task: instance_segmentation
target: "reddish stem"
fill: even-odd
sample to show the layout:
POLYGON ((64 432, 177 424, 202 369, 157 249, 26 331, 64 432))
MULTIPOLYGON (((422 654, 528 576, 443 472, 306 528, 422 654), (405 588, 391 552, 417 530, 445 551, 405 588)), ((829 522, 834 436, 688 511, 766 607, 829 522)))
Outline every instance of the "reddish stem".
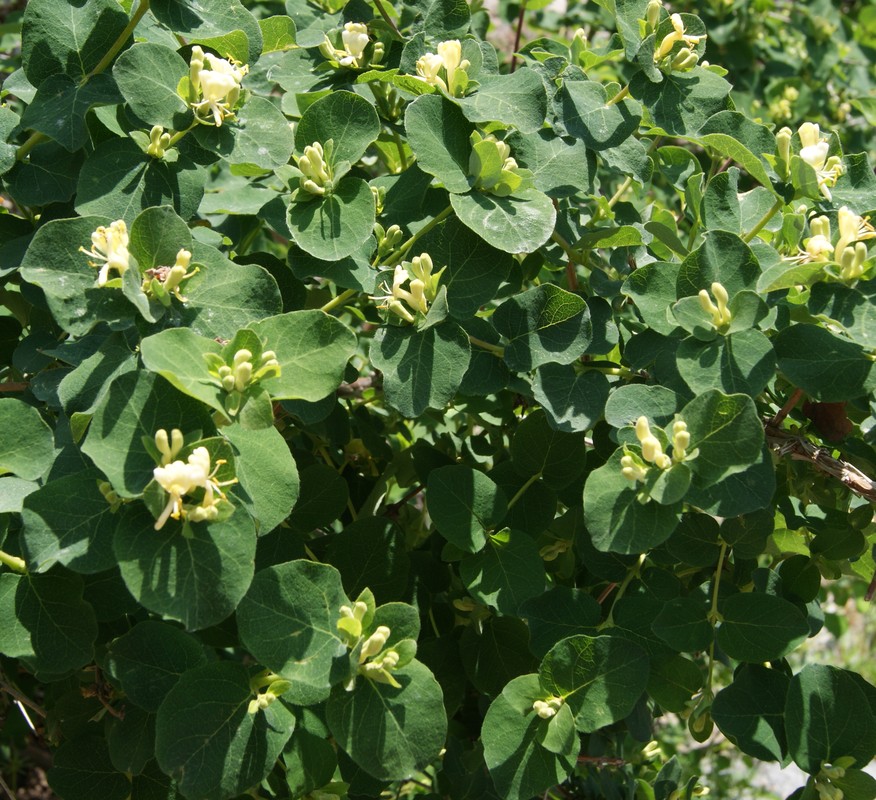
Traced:
POLYGON ((773 427, 778 427, 793 409, 804 394, 803 389, 795 388, 788 400, 771 420, 769 424, 773 427))
POLYGON ((512 73, 516 70, 517 62, 516 54, 519 50, 522 34, 522 29, 526 10, 527 0, 521 0, 521 7, 518 17, 513 52, 510 67, 510 72, 512 73))
POLYGON ((609 595, 618 585, 616 582, 612 582, 606 587, 597 599, 597 602, 601 605, 606 599, 609 595))

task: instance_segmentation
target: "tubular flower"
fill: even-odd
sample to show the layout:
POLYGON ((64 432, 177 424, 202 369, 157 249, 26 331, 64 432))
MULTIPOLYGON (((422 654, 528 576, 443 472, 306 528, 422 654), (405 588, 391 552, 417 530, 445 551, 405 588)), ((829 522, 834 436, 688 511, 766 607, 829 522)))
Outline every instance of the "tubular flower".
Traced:
POLYGON ((845 250, 851 243, 864 241, 876 237, 876 231, 867 218, 861 217, 844 205, 838 210, 837 219, 840 237, 837 243, 834 253, 834 259, 839 262, 845 250))
POLYGON ((205 54, 199 46, 195 46, 192 51, 189 79, 194 96, 190 103, 198 121, 208 124, 211 116, 216 127, 220 127, 225 119, 234 117, 233 109, 239 98, 241 81, 248 71, 248 66, 232 60, 220 58, 209 53, 205 54), (204 68, 205 63, 210 69, 204 68))
POLYGON ((154 525, 155 530, 160 530, 170 516, 176 519, 186 517, 194 522, 215 520, 218 516, 218 503, 226 498, 220 487, 235 483, 237 479, 221 483, 215 480, 216 472, 223 462, 219 460, 211 471, 211 460, 209 452, 206 447, 197 447, 189 456, 186 462, 178 460, 156 467, 153 471, 154 479, 168 495, 168 500, 161 514, 154 525), (183 498, 198 489, 203 489, 203 498, 198 504, 184 504, 183 498))
POLYGON ((549 719, 555 716, 564 703, 563 697, 552 696, 545 700, 534 700, 532 707, 539 717, 543 719, 549 719))
POLYGON ((822 136, 817 123, 804 122, 798 130, 801 146, 799 157, 813 168, 816 174, 820 191, 827 200, 832 199, 830 188, 834 186, 839 178, 844 172, 844 167, 839 156, 828 156, 829 150, 829 144, 827 138, 822 136))
POLYGON ((797 255, 787 259, 798 264, 802 264, 814 262, 827 262, 831 260, 835 249, 831 241, 830 221, 824 215, 810 220, 809 225, 812 236, 803 240, 803 248, 799 250, 797 255))
POLYGON ((378 308, 389 311, 410 324, 416 321, 415 314, 427 315, 431 303, 437 295, 440 277, 445 268, 435 272, 433 262, 428 254, 424 253, 409 262, 404 262, 394 267, 392 287, 385 280, 379 287, 383 294, 370 297, 379 302, 378 308), (404 288, 404 283, 408 283, 408 289, 404 288))
MULTIPOLYGON (((356 22, 347 22, 340 34, 342 49, 337 48, 327 33, 319 47, 321 54, 330 61, 336 62, 337 66, 353 69, 361 69, 368 66, 368 60, 373 65, 379 64, 384 54, 384 45, 380 42, 375 42, 370 59, 366 60, 365 51, 371 41, 366 23, 356 22)), ((336 33, 332 36, 337 41, 336 33)))
POLYGON ((96 261, 88 261, 91 266, 100 269, 97 282, 99 287, 105 286, 109 279, 109 273, 114 270, 120 277, 128 270, 130 257, 128 249, 129 238, 126 225, 123 220, 116 220, 107 227, 101 225, 91 234, 92 250, 80 246, 79 251, 91 256, 96 261))
POLYGON ((192 256, 191 252, 183 248, 178 251, 174 266, 163 266, 147 269, 144 274, 142 289, 144 293, 150 296, 156 296, 163 305, 170 307, 170 296, 176 297, 180 302, 186 303, 188 299, 181 294, 180 289, 183 282, 199 272, 198 266, 189 271, 192 256))
POLYGON ((303 189, 311 194, 321 196, 326 194, 327 188, 331 186, 332 177, 330 168, 326 160, 323 145, 315 141, 312 145, 305 146, 302 156, 297 158, 297 164, 305 179, 301 185, 303 189))
POLYGON ((470 66, 470 62, 462 58, 462 46, 460 40, 448 40, 440 43, 436 46, 437 53, 427 52, 417 61, 416 66, 417 77, 429 84, 437 86, 456 97, 463 95, 468 85, 468 76, 465 71, 470 66))
POLYGON ((718 329, 726 327, 732 321, 732 314, 728 307, 729 296, 724 286, 718 282, 711 283, 711 292, 715 300, 714 304, 708 292, 704 289, 699 292, 698 296, 702 309, 710 314, 713 325, 718 329))
MULTIPOLYGON (((671 14, 670 19, 673 29, 671 32, 665 35, 660 44, 654 53, 654 62, 658 64, 668 57, 677 43, 682 42, 687 49, 694 48, 701 41, 707 37, 704 35, 695 35, 687 34, 683 21, 680 14, 671 14)), ((695 55, 691 51, 687 55, 695 55)), ((696 58, 693 64, 688 69, 696 63, 696 58)), ((677 69, 674 65, 673 61, 673 67, 677 69)))
POLYGON ((664 453, 659 439, 651 432, 647 418, 645 416, 641 416, 637 419, 635 427, 637 439, 639 440, 642 450, 642 456, 645 461, 656 465, 661 469, 668 469, 672 464, 671 458, 664 453))

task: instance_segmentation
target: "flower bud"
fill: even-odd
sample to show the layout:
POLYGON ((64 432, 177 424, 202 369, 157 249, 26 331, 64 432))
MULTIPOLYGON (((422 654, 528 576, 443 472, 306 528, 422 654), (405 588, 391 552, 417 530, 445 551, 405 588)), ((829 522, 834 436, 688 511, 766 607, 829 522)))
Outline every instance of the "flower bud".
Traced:
POLYGON ((646 10, 646 20, 649 31, 653 32, 657 27, 659 23, 663 5, 661 0, 650 0, 646 10))

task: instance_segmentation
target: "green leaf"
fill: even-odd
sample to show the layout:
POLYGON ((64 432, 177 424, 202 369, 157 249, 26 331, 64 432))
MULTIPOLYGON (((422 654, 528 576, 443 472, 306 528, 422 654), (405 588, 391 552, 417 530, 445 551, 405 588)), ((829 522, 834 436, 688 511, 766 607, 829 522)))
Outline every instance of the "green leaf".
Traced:
POLYGON ((685 259, 679 271, 676 286, 678 298, 697 295, 700 290, 705 289, 711 294, 711 283, 720 282, 727 291, 731 299, 741 291, 755 288, 760 272, 758 261, 748 245, 736 234, 720 230, 709 232, 703 244, 685 259))
POLYGON ((120 772, 134 775, 142 773, 147 763, 154 759, 154 735, 155 720, 154 716, 135 707, 126 708, 123 718, 109 716, 105 727, 107 744, 112 765, 120 772))
POLYGON ((852 340, 870 349, 876 348, 876 302, 873 295, 876 290, 876 282, 871 280, 850 286, 820 282, 812 286, 808 305, 810 312, 838 323, 852 340))
POLYGON ((180 249, 191 249, 192 238, 189 228, 170 206, 147 208, 138 215, 131 226, 130 232, 129 251, 136 259, 141 271, 152 268, 174 264, 180 249))
POLYGON ((845 205, 864 215, 872 213, 876 208, 874 197, 876 190, 876 180, 867 153, 849 154, 843 158, 844 172, 838 179, 836 184, 831 191, 832 200, 834 207, 845 205))
POLYGON ((437 178, 450 193, 464 193, 470 189, 469 170, 469 159, 471 152, 470 136, 476 127, 467 120, 459 106, 438 95, 423 95, 407 106, 405 114, 405 129, 409 143, 416 157, 419 168, 437 178))
POLYGON ((606 464, 590 473, 584 488, 584 510, 585 522, 592 538, 593 545, 600 551, 630 554, 646 552, 669 538, 680 520, 681 502, 663 506, 653 500, 643 504, 638 499, 640 485, 634 485, 622 475, 620 461, 624 453, 619 448, 609 459, 606 464))
POLYGON ((757 460, 764 443, 763 427, 752 399, 746 395, 738 394, 726 395, 717 390, 709 390, 697 396, 681 410, 680 418, 687 423, 691 439, 689 453, 698 450, 698 454, 686 462, 701 483, 715 483, 730 475, 744 471, 757 460))
POLYGON ((712 705, 712 716, 722 733, 746 754, 765 761, 782 761, 787 751, 787 740, 785 726, 785 708, 790 680, 783 672, 756 664, 746 664, 739 668, 734 675, 733 683, 718 693, 712 705))
POLYGON ((113 680, 118 682, 130 702, 148 712, 156 712, 167 694, 176 684, 181 676, 191 670, 207 663, 207 656, 201 643, 191 635, 170 624, 154 620, 143 620, 126 633, 110 642, 101 664, 113 680))
MULTIPOLYGON (((246 52, 235 53, 235 57, 251 64, 257 61, 262 49, 262 34, 256 18, 237 0, 199 0, 196 6, 186 0, 152 0, 150 9, 158 21, 177 34, 183 34, 190 43, 210 44, 210 40, 219 38, 235 31, 240 31, 245 34, 248 46, 246 52)), ((222 51, 221 46, 215 49, 222 51)))
POLYGON ((809 635, 809 627, 804 615, 794 604, 777 596, 752 592, 732 595, 724 600, 720 606, 722 621, 717 633, 717 643, 728 656, 741 661, 752 662, 763 662, 781 658, 801 644, 809 635))
POLYGON ((176 51, 162 45, 148 42, 141 42, 134 45, 120 56, 113 67, 113 76, 126 102, 136 116, 149 126, 159 125, 168 129, 184 130, 191 121, 191 114, 187 103, 176 91, 182 78, 189 75, 189 66, 176 51))
POLYGON ((808 664, 791 679, 785 707, 785 727, 788 739, 788 750, 795 763, 806 772, 817 775, 823 762, 835 763, 840 757, 851 756, 862 767, 870 762, 876 751, 876 727, 867 696, 852 673, 828 665, 808 664))
POLYGON ((704 684, 701 668, 688 659, 678 655, 652 658, 647 689, 648 695, 666 711, 680 712, 688 708, 688 703, 704 684))
POLYGON ((569 135, 582 140, 588 148, 598 151, 618 146, 628 139, 632 133, 638 129, 642 116, 641 105, 635 100, 627 98, 608 106, 609 94, 602 84, 592 81, 567 81, 557 96, 562 114, 562 121, 569 135))
POLYGON ((436 527, 442 536, 461 550, 471 553, 481 550, 486 543, 488 534, 504 517, 507 512, 507 499, 501 489, 485 474, 466 465, 451 465, 432 470, 429 475, 427 490, 429 513, 436 527))
POLYGON ((447 288, 447 302, 451 316, 460 320, 468 319, 495 297, 502 282, 507 279, 512 270, 514 262, 510 255, 493 247, 453 216, 441 225, 421 238, 412 254, 418 250, 426 252, 431 256, 436 270, 446 266, 439 285, 447 288))
POLYGON ((772 345, 765 335, 756 330, 747 329, 705 343, 691 336, 681 342, 675 354, 679 373, 694 393, 701 393, 714 388, 729 393, 742 393, 756 398, 775 375, 775 356, 772 345))
POLYGON ((544 590, 545 576, 538 550, 533 539, 524 532, 507 530, 490 536, 486 548, 480 553, 464 557, 459 566, 460 577, 472 596, 482 603, 496 608, 500 614, 515 615, 523 602, 538 595, 544 590))
POLYGON ((601 610, 595 599, 583 590, 557 585, 547 591, 524 602, 519 609, 520 615, 526 619, 531 635, 530 650, 541 659, 560 640, 580 634, 592 634, 600 620, 601 610))
POLYGON ((551 197, 560 198, 572 196, 581 191, 588 191, 595 171, 595 161, 583 141, 573 138, 561 138, 545 128, 531 134, 511 133, 505 139, 518 163, 532 172, 535 187, 551 197))
POLYGON ((340 574, 331 566, 299 560, 270 567, 257 573, 248 592, 237 609, 237 623, 242 643, 259 663, 293 683, 286 698, 298 705, 308 705, 325 700, 329 695, 332 685, 345 678, 349 665, 347 648, 336 627, 341 607, 350 603, 342 587, 340 574))
POLYGON ((551 488, 562 489, 579 477, 585 466, 585 438, 583 432, 573 433, 560 432, 551 427, 543 410, 535 410, 526 417, 517 428, 511 441, 510 451, 512 463, 519 474, 528 478, 537 474, 551 488))
POLYGON ((296 27, 294 21, 287 15, 276 15, 259 19, 259 24, 263 38, 262 55, 270 53, 289 50, 296 47, 296 27))
POLYGON ((143 371, 124 374, 114 382, 96 410, 82 450, 107 477, 115 490, 123 497, 138 497, 152 479, 156 462, 142 443, 143 435, 151 439, 159 429, 172 430, 177 427, 187 435, 201 438, 200 433, 212 429, 212 422, 206 409, 199 403, 175 391, 169 384, 153 374, 143 371))
POLYGON ((27 281, 41 288, 45 294, 47 305, 60 326, 74 335, 83 335, 101 321, 113 324, 132 319, 137 313, 136 309, 118 288, 97 285, 97 270, 89 265, 89 257, 78 249, 91 247, 91 234, 98 226, 107 224, 108 220, 102 217, 81 217, 81 218, 53 220, 39 229, 33 238, 21 265, 21 275, 27 281))
POLYGON ((774 155, 776 150, 776 142, 774 134, 764 125, 752 121, 739 111, 720 111, 706 121, 697 134, 696 140, 726 158, 731 158, 740 165, 756 180, 764 187, 774 193, 770 180, 762 159, 762 155, 774 155))
POLYGON ((454 396, 466 371, 470 355, 468 338, 463 329, 451 322, 446 321, 421 332, 412 327, 384 326, 377 333, 372 341, 370 353, 372 364, 384 373, 384 388, 387 403, 407 417, 416 417, 428 408, 442 409, 454 396))
POLYGON ((497 309, 492 319, 497 330, 509 340, 504 353, 505 361, 512 370, 526 372, 548 363, 568 364, 578 359, 589 345, 592 337, 592 326, 588 307, 580 297, 551 284, 543 284, 511 297, 497 309))
POLYGON ((605 416, 607 423, 616 428, 634 426, 640 416, 644 416, 658 426, 664 427, 672 421, 681 404, 681 398, 670 389, 659 385, 651 386, 640 384, 629 384, 619 386, 612 392, 605 406, 605 416))
POLYGON ((612 636, 596 636, 577 635, 560 641, 545 656, 539 668, 539 682, 546 693, 563 698, 573 711, 577 729, 585 733, 594 731, 627 717, 646 688, 649 670, 647 654, 638 646, 624 639, 612 636))
POLYGON ((22 24, 21 58, 28 81, 35 87, 40 87, 44 80, 60 73, 65 74, 78 82, 94 69, 124 30, 128 22, 128 16, 114 0, 91 0, 78 4, 57 3, 52 0, 35 0, 27 4, 22 24))
POLYGON ((609 384, 607 378, 601 373, 595 371, 578 374, 570 365, 546 364, 537 369, 533 390, 535 399, 543 406, 549 423, 554 430, 567 433, 591 430, 602 416, 609 396, 609 384))
POLYGON ((466 118, 474 123, 498 122, 515 127, 523 133, 533 133, 539 130, 544 122, 547 109, 547 100, 542 80, 536 72, 524 67, 510 74, 480 77, 478 89, 475 93, 458 101, 466 118))
POLYGON ((391 673, 401 688, 359 677, 352 692, 339 685, 335 688, 326 706, 326 721, 337 744, 367 773, 381 780, 406 780, 437 758, 444 744, 447 727, 441 689, 431 672, 420 662, 413 660, 406 666, 391 673))
POLYGON ((54 754, 52 767, 47 776, 50 786, 59 796, 73 800, 85 800, 92 797, 98 796, 107 800, 127 800, 131 795, 131 782, 128 776, 112 768, 107 740, 96 736, 87 735, 68 740, 63 743, 54 754))
POLYGON ((55 455, 52 430, 42 418, 38 410, 20 400, 12 398, 0 398, 0 435, 4 443, 0 453, 0 473, 10 472, 25 480, 35 480, 43 476, 52 464, 55 455))
POLYGON ((434 0, 427 7, 423 24, 424 30, 437 41, 461 37, 468 32, 471 15, 468 4, 463 0, 434 0))
POLYGON ((91 574, 112 568, 115 564, 112 548, 112 537, 118 522, 109 504, 97 487, 101 476, 98 471, 92 469, 78 472, 49 482, 25 499, 22 515, 22 541, 23 552, 30 569, 35 572, 45 572, 58 562, 76 572, 91 574))
POLYGON ((346 481, 340 477, 335 469, 325 464, 316 463, 302 469, 300 476, 301 483, 299 500, 290 517, 289 522, 295 529, 308 532, 328 524, 337 518, 346 508, 349 492, 346 481))
POLYGON ((4 182, 13 198, 22 206, 42 206, 57 202, 65 202, 71 199, 75 193, 81 164, 81 155, 72 157, 59 145, 53 142, 47 142, 33 149, 27 162, 17 162, 4 177, 4 182))
POLYGON ((635 75, 630 82, 630 93, 645 106, 654 124, 670 135, 695 135, 710 117, 727 108, 727 98, 732 85, 709 70, 697 66, 693 70, 681 73, 675 72, 666 75, 661 83, 653 83, 641 72, 635 75))
POLYGON ((40 132, 53 139, 70 152, 77 150, 85 145, 89 138, 86 115, 93 106, 120 103, 122 99, 111 76, 101 74, 80 85, 67 75, 58 74, 49 77, 41 84, 33 101, 25 110, 21 120, 22 126, 40 132))
POLYGON ((76 190, 76 209, 79 214, 103 215, 113 220, 123 219, 130 224, 140 211, 151 206, 171 205, 182 218, 189 219, 195 214, 202 198, 206 172, 183 154, 173 163, 147 156, 133 140, 113 138, 99 144, 87 159, 81 170, 76 190))
POLYGON ((155 531, 153 515, 142 505, 138 503, 127 508, 115 536, 114 549, 126 586, 141 605, 165 618, 180 621, 190 630, 199 630, 219 623, 233 612, 249 587, 253 575, 256 539, 253 521, 244 509, 238 508, 225 522, 185 524, 171 520, 159 531, 155 531))
POLYGON ((550 197, 535 189, 526 189, 512 196, 504 197, 475 191, 468 194, 451 194, 450 198, 453 209, 461 222, 497 249, 510 253, 532 252, 545 244, 553 232, 556 220, 556 211, 550 197))
POLYGON ((4 106, 0 108, 0 175, 6 174, 17 162, 16 158, 17 146, 6 141, 19 124, 20 118, 9 106, 4 106))
POLYGON ((804 390, 812 399, 824 402, 839 402, 860 397, 876 387, 876 373, 864 347, 857 343, 840 337, 817 325, 805 324, 795 324, 781 331, 773 340, 779 369, 792 384, 804 390))
POLYGON ((276 428, 271 427, 258 430, 248 430, 237 424, 222 428, 222 433, 233 445, 235 452, 235 467, 241 490, 235 490, 238 497, 245 491, 244 504, 256 523, 259 535, 267 534, 287 518, 299 495, 299 478, 296 465, 286 441, 276 428))
POLYGON ((22 659, 38 675, 49 681, 79 668, 93 660, 93 646, 98 633, 96 620, 92 607, 82 599, 83 583, 79 576, 57 570, 49 573, 21 575, 7 572, 0 574, 0 613, 5 622, 0 631, 0 652, 8 657, 22 659))
POLYGON ((691 597, 680 597, 669 601, 665 604, 652 624, 652 631, 675 651, 693 653, 707 649, 712 640, 712 627, 707 618, 708 607, 704 601, 691 597))
POLYGON ((184 673, 159 707, 156 722, 156 758, 161 769, 176 781, 180 792, 191 800, 223 800, 237 796, 265 778, 271 770, 294 729, 295 717, 281 700, 275 700, 265 709, 249 714, 248 706, 254 695, 250 686, 248 669, 239 664, 225 661, 201 666, 184 673))
POLYGON ((363 179, 347 176, 340 181, 331 195, 291 203, 288 209, 287 222, 295 242, 304 250, 317 258, 328 261, 336 261, 357 251, 371 235, 375 220, 375 201, 369 185, 363 179))
POLYGON ((250 329, 267 341, 267 348, 275 350, 281 369, 280 376, 266 379, 261 383, 273 397, 279 399, 300 399, 312 402, 322 399, 340 385, 347 362, 356 351, 356 336, 348 327, 333 317, 320 311, 297 311, 260 320, 251 324, 250 329))
POLYGON ((380 132, 380 122, 373 105, 359 95, 346 91, 335 91, 311 103, 303 115, 295 130, 295 146, 300 153, 308 146, 318 142, 324 146, 330 138, 333 142, 331 154, 327 159, 332 168, 344 162, 355 164, 375 140, 380 132))
POLYGON ((536 675, 523 675, 512 680, 490 706, 484 719, 481 734, 484 745, 484 759, 496 789, 505 800, 527 800, 564 781, 574 769, 578 753, 576 749, 558 756, 541 746, 542 731, 550 724, 538 716, 532 708, 534 701, 544 698, 545 693, 536 675))

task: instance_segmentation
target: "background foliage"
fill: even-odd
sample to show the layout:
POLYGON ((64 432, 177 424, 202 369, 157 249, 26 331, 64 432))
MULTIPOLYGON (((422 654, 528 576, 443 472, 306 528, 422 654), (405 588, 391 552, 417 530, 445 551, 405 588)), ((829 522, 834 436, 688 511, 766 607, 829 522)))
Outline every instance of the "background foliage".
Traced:
POLYGON ((480 5, 457 0, 280 2, 33 0, 0 27, 9 60, 0 110, 0 474, 0 689, 8 724, 0 746, 14 766, 26 739, 26 716, 54 754, 48 782, 62 800, 145 798, 593 797, 671 800, 738 789, 693 775, 672 752, 727 741, 749 760, 797 766, 810 777, 794 798, 873 800, 876 781, 862 771, 876 752, 873 670, 853 656, 843 668, 808 661, 805 644, 825 627, 843 633, 837 602, 872 595, 875 491, 873 259, 873 56, 874 8, 718 0, 690 7, 644 0, 480 5))

